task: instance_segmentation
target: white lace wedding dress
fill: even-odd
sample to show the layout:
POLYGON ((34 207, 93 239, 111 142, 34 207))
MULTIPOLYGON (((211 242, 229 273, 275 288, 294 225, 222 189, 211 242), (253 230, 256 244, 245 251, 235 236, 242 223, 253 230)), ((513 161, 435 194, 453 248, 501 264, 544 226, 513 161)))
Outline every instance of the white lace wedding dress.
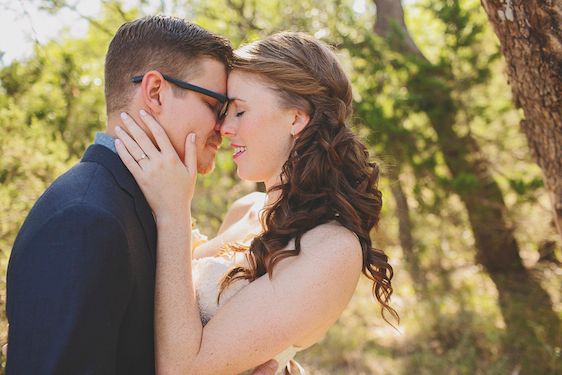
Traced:
MULTIPOLYGON (((222 293, 219 304, 217 304, 217 299, 219 288, 219 284, 222 277, 234 264, 235 260, 234 256, 230 257, 207 257, 193 260, 192 266, 193 274, 193 280, 196 291, 202 323, 206 325, 219 308, 242 289, 250 283, 246 280, 239 280, 232 283, 222 293)), ((275 359, 279 364, 278 370, 276 374, 283 374, 288 363, 295 355, 299 348, 292 346, 276 356, 275 359)), ((304 374, 303 368, 297 368, 296 374, 304 374)), ((235 255, 243 255, 239 253, 235 255)))

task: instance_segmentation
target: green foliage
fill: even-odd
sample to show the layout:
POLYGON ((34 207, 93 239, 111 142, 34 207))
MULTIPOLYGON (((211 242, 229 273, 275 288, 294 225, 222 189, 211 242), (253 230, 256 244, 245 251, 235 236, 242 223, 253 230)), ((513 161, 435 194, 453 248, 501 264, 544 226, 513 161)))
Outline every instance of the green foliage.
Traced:
MULTIPOLYGON (((370 292, 370 285, 363 279, 348 309, 322 342, 299 355, 299 360, 313 374, 475 374, 502 374, 514 370, 502 358, 503 323, 497 303, 497 293, 481 268, 474 266, 474 241, 466 213, 457 195, 472 191, 480 183, 477 176, 463 172, 452 177, 430 119, 453 119, 455 132, 473 137, 500 186, 508 208, 507 217, 516 234, 525 263, 531 265, 537 257, 537 244, 546 239, 555 239, 545 207, 549 207, 539 168, 533 163, 518 125, 521 115, 512 106, 498 45, 477 0, 423 0, 406 3, 405 10, 408 29, 430 63, 391 52, 386 42, 372 33, 376 10, 373 2, 365 1, 365 13, 355 10, 356 0, 321 1, 307 0, 297 2, 244 0, 177 0, 159 3, 156 7, 149 1, 139 1, 127 11, 121 1, 104 1, 102 15, 90 19, 89 33, 79 39, 66 36, 36 47, 32 57, 0 68, 0 206, 0 283, 4 283, 6 264, 14 238, 29 209, 47 186, 59 175, 76 162, 97 131, 103 130, 106 122, 102 84, 104 54, 111 37, 121 23, 148 12, 165 11, 183 16, 230 38, 234 46, 253 41, 279 30, 305 31, 336 47, 342 62, 352 80, 354 91, 354 128, 366 142, 374 158, 383 164, 384 177, 381 182, 384 199, 383 216, 378 233, 372 233, 377 247, 385 249, 395 270, 393 303, 403 318, 400 335, 382 322, 370 292), (409 259, 400 245, 399 210, 390 189, 400 183, 409 204, 414 256, 426 278, 426 285, 414 285, 414 278, 407 273, 409 259), (435 92, 446 92, 452 99, 443 106, 435 106, 435 92)), ((214 235, 230 202, 257 187, 239 181, 229 152, 220 151, 215 173, 198 178, 194 215, 203 233, 214 235)), ((557 311, 561 311, 560 296, 559 267, 552 267, 541 281, 547 284, 557 311)), ((38 5, 53 15, 73 5, 65 0, 41 0, 38 5)), ((0 310, 0 343, 6 342, 4 308, 0 310)), ((2 307, 6 296, 0 294, 2 307)), ((402 38, 398 31, 391 37, 402 38)))
POLYGON ((526 196, 531 192, 533 192, 538 189, 544 187, 544 184, 542 179, 538 177, 535 177, 529 180, 519 179, 509 179, 508 181, 511 188, 518 194, 522 196, 526 196))
POLYGON ((53 134, 36 118, 26 120, 26 114, 18 107, 14 103, 10 103, 7 107, 0 110, 0 121, 4 135, 0 141, 0 152, 2 156, 0 164, 0 209, 7 214, 1 216, 1 229, 0 244, 1 253, 4 257, 9 254, 9 250, 19 227, 34 201, 56 177, 62 173, 68 166, 67 160, 69 159, 68 149, 59 137, 53 134))

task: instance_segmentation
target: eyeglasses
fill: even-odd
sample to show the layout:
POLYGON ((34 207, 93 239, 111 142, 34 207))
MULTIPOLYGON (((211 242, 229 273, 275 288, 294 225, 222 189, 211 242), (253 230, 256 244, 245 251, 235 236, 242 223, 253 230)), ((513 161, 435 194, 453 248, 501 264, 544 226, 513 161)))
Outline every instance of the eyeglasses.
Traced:
MULTIPOLYGON (((189 83, 169 76, 165 74, 161 73, 163 78, 168 81, 183 89, 194 91, 213 98, 219 101, 220 105, 218 105, 215 111, 218 121, 222 121, 227 113, 230 102, 228 96, 207 89, 199 86, 194 85, 189 83)), ((134 83, 141 83, 144 76, 145 75, 133 76, 131 80, 134 83)))

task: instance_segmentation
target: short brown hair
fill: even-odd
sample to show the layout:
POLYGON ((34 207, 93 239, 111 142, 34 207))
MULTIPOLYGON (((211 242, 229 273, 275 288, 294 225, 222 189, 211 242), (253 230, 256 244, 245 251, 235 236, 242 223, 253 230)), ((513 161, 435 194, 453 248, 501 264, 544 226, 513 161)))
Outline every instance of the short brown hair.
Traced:
POLYGON ((140 75, 150 70, 156 70, 181 79, 187 79, 186 74, 193 75, 197 60, 203 57, 211 57, 225 64, 225 68, 229 67, 232 56, 232 48, 228 40, 197 25, 176 17, 164 16, 148 16, 123 24, 119 29, 110 43, 105 62, 105 94, 107 114, 124 109, 130 101, 133 87, 131 83, 131 78, 136 75, 140 75))

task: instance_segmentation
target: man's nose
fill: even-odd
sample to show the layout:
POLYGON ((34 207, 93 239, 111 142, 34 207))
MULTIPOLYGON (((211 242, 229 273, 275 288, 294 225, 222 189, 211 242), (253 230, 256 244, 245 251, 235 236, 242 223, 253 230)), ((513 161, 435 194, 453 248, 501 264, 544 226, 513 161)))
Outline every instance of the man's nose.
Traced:
POLYGON ((215 123, 214 129, 216 132, 220 132, 221 130, 221 129, 224 119, 222 120, 217 120, 215 123))

